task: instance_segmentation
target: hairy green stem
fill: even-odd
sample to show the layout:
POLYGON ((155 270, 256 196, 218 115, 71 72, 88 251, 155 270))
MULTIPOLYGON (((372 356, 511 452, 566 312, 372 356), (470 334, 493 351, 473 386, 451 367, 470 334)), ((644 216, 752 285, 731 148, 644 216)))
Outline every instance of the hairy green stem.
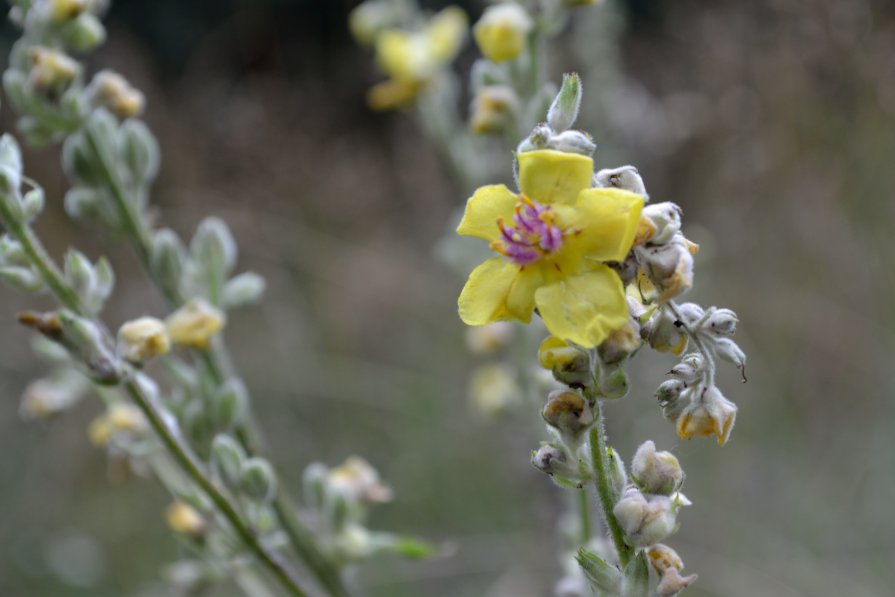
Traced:
MULTIPOLYGON (((273 503, 274 511, 293 548, 321 584, 334 596, 341 597, 349 594, 337 568, 317 547, 313 536, 303 525, 296 515, 290 497, 280 487, 273 503)), ((151 244, 151 232, 134 212, 124 189, 102 157, 99 146, 89 130, 85 130, 88 141, 97 158, 105 181, 111 193, 128 236, 141 264, 170 306, 176 308, 183 304, 183 297, 167 287, 156 278, 150 266, 151 244)), ((223 383, 229 376, 220 363, 229 361, 225 347, 220 343, 213 343, 211 350, 198 349, 199 359, 211 380, 218 384, 223 383)), ((237 438, 247 453, 253 456, 262 455, 253 431, 246 424, 240 424, 236 431, 237 438)))
POLYGON ((580 532, 579 538, 581 546, 585 546, 590 542, 592 529, 591 527, 590 512, 591 505, 586 487, 583 487, 576 492, 576 500, 578 505, 580 532))
POLYGON ((616 549, 622 567, 626 566, 633 553, 624 541, 624 532, 613 512, 615 498, 611 486, 608 453, 603 415, 600 400, 594 400, 593 407, 595 422, 589 433, 589 443, 592 463, 595 474, 595 485, 607 527, 616 549))
POLYGON ((140 409, 170 453, 181 468, 214 504, 218 511, 226 518, 233 530, 263 564, 292 595, 302 597, 308 594, 294 574, 280 559, 276 554, 263 545, 252 529, 250 529, 224 494, 215 486, 192 454, 175 433, 169 429, 162 416, 150 399, 145 396, 133 379, 127 379, 124 383, 124 388, 140 409))

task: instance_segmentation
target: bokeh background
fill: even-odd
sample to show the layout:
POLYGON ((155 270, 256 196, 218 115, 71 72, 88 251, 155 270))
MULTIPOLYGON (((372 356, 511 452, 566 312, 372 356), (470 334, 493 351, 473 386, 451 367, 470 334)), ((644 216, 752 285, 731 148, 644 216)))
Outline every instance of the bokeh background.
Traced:
MULTIPOLYGON (((619 0, 581 11, 553 48, 550 75, 580 71, 587 91, 581 124, 598 140, 597 165, 637 164, 654 200, 675 200, 685 209, 685 233, 701 244, 693 301, 732 307, 742 319, 738 340, 749 355, 747 385, 729 370, 721 387, 741 408, 729 445, 679 440, 651 397, 670 361, 660 356, 638 359, 632 396, 607 407, 610 439, 627 459, 645 437, 676 453, 688 472, 686 492, 693 501, 671 543, 700 578, 688 596, 890 595, 895 589, 895 367, 895 4, 885 0, 673 0, 619 0)), ((118 1, 110 10, 110 42, 90 61, 122 71, 148 94, 147 119, 163 147, 163 167, 153 195, 160 220, 187 235, 209 211, 227 220, 240 244, 242 266, 265 274, 270 290, 263 305, 233 317, 228 340, 251 389, 285 483, 296 488, 302 467, 315 459, 334 464, 357 452, 376 465, 396 490, 396 501, 375 511, 370 525, 452 543, 453 557, 416 564, 384 559, 360 568, 359 581, 371 596, 546 596, 559 573, 556 523, 567 497, 527 464, 540 435, 535 410, 485 422, 468 406, 467 380, 478 359, 467 352, 454 301, 464 281, 432 255, 467 190, 455 183, 408 113, 372 114, 364 104, 365 89, 378 79, 370 57, 345 32, 350 0, 118 1)), ((168 498, 154 482, 117 476, 84 431, 101 406, 90 400, 59 419, 26 424, 18 418, 18 394, 43 369, 10 314, 31 304, 5 287, 0 294, 5 321, 0 346, 0 590, 3 597, 163 595, 158 571, 177 556, 177 545, 161 521, 168 498)), ((109 311, 110 324, 164 308, 124 247, 109 248, 66 220, 60 204, 65 189, 54 149, 27 153, 28 169, 48 188, 49 208, 38 228, 57 255, 74 242, 91 257, 108 252, 122 281, 109 311)), ((0 40, 4 56, 16 33, 6 24, 0 40)), ((477 53, 469 45, 457 68, 467 68, 477 53)), ((2 105, 2 130, 13 130, 9 107, 2 105)), ((460 2, 474 18, 483 10, 479 2, 460 2)), ((208 595, 230 595, 233 588, 221 587, 208 595)))

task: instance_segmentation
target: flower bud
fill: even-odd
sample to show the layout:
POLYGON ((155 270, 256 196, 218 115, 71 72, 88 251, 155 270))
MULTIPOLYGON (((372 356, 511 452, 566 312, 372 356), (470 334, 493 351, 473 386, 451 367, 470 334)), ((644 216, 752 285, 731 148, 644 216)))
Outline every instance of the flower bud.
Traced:
POLYGON ((704 309, 700 306, 694 303, 688 302, 689 303, 684 303, 678 306, 678 312, 683 322, 692 328, 704 317, 705 313, 704 309))
POLYGON ((118 333, 118 350, 123 358, 133 363, 142 363, 158 355, 167 353, 170 349, 170 342, 163 322, 155 318, 149 317, 142 317, 123 324, 118 333))
POLYGON ((302 476, 302 488, 304 499, 308 507, 316 509, 322 508, 326 500, 326 488, 329 469, 322 463, 317 462, 309 464, 305 469, 302 476))
POLYGON ((342 465, 329 471, 326 481, 331 490, 353 501, 368 503, 382 503, 390 501, 393 496, 393 491, 389 486, 381 482, 379 474, 365 459, 357 456, 351 456, 342 465))
POLYGON ((207 346, 211 338, 223 328, 226 320, 224 313, 201 298, 194 298, 172 314, 165 320, 169 337, 176 344, 191 346, 202 348, 207 346))
POLYGON ((471 106, 472 115, 470 121, 470 127, 473 133, 480 134, 488 134, 501 133, 511 126, 518 114, 519 108, 519 99, 512 87, 504 85, 491 85, 483 87, 476 93, 471 106))
POLYGON ((650 205, 643 207, 642 214, 650 218, 656 227, 656 233, 648 240, 653 244, 661 245, 669 242, 681 229, 681 219, 682 211, 679 206, 671 202, 664 202, 650 205))
POLYGON ((684 473, 680 466, 678 459, 668 451, 657 452, 653 441, 645 441, 638 449, 632 461, 631 472, 634 481, 642 491, 652 494, 670 495, 679 489, 684 479, 684 473))
POLYGON ((38 91, 56 94, 61 94, 80 73, 80 64, 69 56, 57 50, 42 46, 32 46, 28 51, 31 68, 29 74, 29 84, 38 91))
POLYGON ((47 8, 50 19, 55 23, 61 23, 75 18, 87 10, 89 2, 88 0, 49 0, 47 8))
POLYGON ((737 316, 731 309, 721 308, 713 311, 706 321, 705 326, 711 333, 717 336, 731 336, 735 333, 738 321, 737 316))
POLYGON ((188 536, 194 539, 199 539, 203 537, 207 529, 207 525, 203 516, 194 508, 185 502, 178 501, 171 504, 167 509, 165 515, 166 521, 168 525, 174 532, 188 536))
POLYGON ((641 334, 653 349, 662 352, 669 352, 679 356, 686 348, 688 343, 688 336, 676 323, 674 318, 667 310, 660 310, 641 327, 641 334))
POLYGON ((246 455, 242 447, 230 436, 223 434, 219 434, 213 440, 211 452, 211 465, 218 477, 230 488, 238 487, 240 482, 240 472, 246 455))
POLYGON ((597 146, 589 135, 580 131, 574 130, 568 130, 552 136, 547 144, 547 148, 567 153, 575 153, 591 157, 597 146))
POLYGON ((635 166, 630 165, 626 165, 616 168, 599 170, 596 175, 596 182, 598 186, 606 188, 616 188, 629 191, 643 196, 646 203, 649 197, 647 193, 642 178, 635 166))
POLYGON ((604 368, 599 380, 599 385, 602 396, 607 399, 620 399, 627 395, 629 388, 629 384, 627 375, 622 367, 615 365, 604 368))
POLYGON ((575 460, 571 458, 565 447, 560 444, 554 444, 543 442, 537 451, 533 451, 531 457, 532 466, 551 477, 558 486, 566 488, 581 488, 588 479, 582 477, 582 473, 575 460))
POLYGON ((550 336, 541 343, 539 350, 539 361, 541 366, 552 371, 555 379, 572 387, 585 387, 594 383, 590 365, 590 356, 579 348, 569 345, 566 341, 554 336, 550 336))
POLYGON ((671 379, 661 383, 655 395, 660 405, 664 407, 668 404, 678 400, 681 395, 687 388, 687 383, 679 379, 671 379))
POLYGON ((707 437, 713 435, 717 437, 719 445, 724 445, 728 440, 735 422, 737 409, 736 405, 726 399, 716 387, 712 386, 703 389, 698 399, 693 399, 690 404, 679 416, 676 423, 678 435, 683 439, 689 439, 694 436, 707 437))
POLYGON ((527 37, 533 26, 532 19, 523 7, 515 3, 504 3, 488 7, 473 29, 474 38, 480 50, 484 56, 493 62, 501 62, 518 57, 525 49, 527 45, 527 37))
POLYGON ((62 34, 66 45, 76 52, 86 52, 95 48, 103 43, 106 38, 106 30, 99 18, 93 14, 87 13, 82 13, 63 27, 62 34))
MULTIPOLYGON (((582 87, 580 77, 575 73, 565 73, 563 77, 562 85, 559 92, 553 101, 548 111, 547 118, 548 125, 557 133, 562 133, 571 128, 577 118, 582 100, 582 87)), ((596 146, 588 140, 593 147, 587 155, 592 153, 596 146)))
POLYGON ((108 70, 104 70, 97 73, 88 87, 87 94, 97 105, 106 107, 117 116, 122 119, 137 116, 142 112, 145 102, 144 95, 119 74, 108 70))
POLYGON ((150 255, 150 267, 154 276, 162 285, 166 294, 173 296, 180 296, 180 290, 181 278, 186 258, 186 251, 179 237, 171 229, 161 229, 154 233, 150 255))
POLYGON ((129 119, 121 125, 119 132, 123 153, 124 161, 129 171, 133 183, 142 185, 152 181, 157 174, 160 160, 158 144, 154 136, 144 123, 133 119, 129 119))
POLYGON ((638 258, 645 273, 658 292, 660 301, 666 301, 687 291, 693 284, 693 254, 691 250, 691 245, 679 232, 668 243, 660 245, 649 245, 635 247, 638 258))
POLYGON ((277 480, 276 475, 270 463, 261 458, 254 457, 244 461, 240 469, 240 488, 245 495, 258 502, 264 504, 270 503, 277 491, 277 480))
POLYGON ((691 384, 702 378, 705 372, 705 360, 700 353, 690 353, 683 358, 681 362, 676 365, 670 370, 669 374, 686 383, 691 384))
POLYGON ((0 193, 17 193, 21 185, 21 179, 23 167, 22 162, 21 153, 17 143, 12 135, 4 134, 0 139, 0 193))
POLYGON ((639 334, 641 328, 632 318, 627 324, 611 332, 607 338, 598 346, 598 353, 602 362, 610 365, 620 363, 640 347, 641 342, 639 334))
POLYGON ((21 205, 23 218, 25 222, 32 222, 42 211, 45 204, 45 195, 43 189, 38 187, 32 189, 23 195, 21 205))
POLYGON ((647 555, 651 563, 660 576, 660 580, 657 590, 658 597, 672 597, 697 580, 698 575, 691 575, 687 577, 681 577, 680 572, 684 566, 683 561, 673 549, 663 544, 657 544, 647 549, 647 555))
POLYGON ((0 280, 19 291, 27 293, 34 293, 41 292, 45 287, 45 283, 42 276, 30 267, 10 266, 2 266, 0 269, 0 280))
POLYGON ((548 395, 547 402, 541 413, 546 423, 574 439, 593 424, 593 414, 589 404, 582 396, 575 392, 564 390, 555 390, 548 395))
POLYGON ((678 507, 672 499, 666 496, 658 495, 652 495, 646 496, 633 486, 629 486, 614 508, 613 513, 625 532, 627 539, 627 543, 635 547, 644 547, 657 543, 671 534, 677 529, 676 517, 678 507))
POLYGON ((733 364, 740 369, 742 375, 742 379, 744 383, 746 382, 745 369, 746 355, 734 341, 728 338, 721 337, 714 340, 714 345, 718 355, 723 359, 733 364))
POLYGON ((216 427, 220 429, 226 429, 239 424, 245 417, 249 407, 249 398, 247 390, 244 385, 239 379, 231 378, 215 391, 212 403, 212 414, 216 427))
POLYGON ((266 287, 266 282, 263 276, 251 271, 246 271, 232 278, 225 283, 222 293, 222 304, 225 309, 232 309, 255 305, 260 301, 264 294, 266 287))
POLYGON ((524 139, 517 147, 516 153, 519 154, 546 148, 553 134, 551 129, 546 124, 538 124, 532 131, 529 136, 524 139))

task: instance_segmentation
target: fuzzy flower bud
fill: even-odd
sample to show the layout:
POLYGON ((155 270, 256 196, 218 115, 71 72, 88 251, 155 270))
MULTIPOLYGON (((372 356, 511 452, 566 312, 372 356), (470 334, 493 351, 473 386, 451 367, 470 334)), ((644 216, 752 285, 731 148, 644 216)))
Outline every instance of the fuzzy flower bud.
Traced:
POLYGON ((369 503, 382 503, 390 501, 394 495, 392 489, 381 481, 379 474, 365 459, 357 456, 351 456, 342 465, 329 471, 326 479, 330 488, 339 494, 351 500, 369 503))
POLYGON ((575 73, 563 74, 563 80, 561 88, 550 107, 547 116, 547 122, 552 129, 559 134, 571 128, 577 118, 582 100, 582 87, 580 77, 575 73))
POLYGON ((643 443, 638 449, 632 461, 631 471, 634 482, 639 486, 642 491, 652 494, 670 495, 679 489, 684 479, 684 473, 677 458, 668 451, 657 452, 654 442, 650 440, 643 443))
POLYGON ((561 487, 569 488, 574 487, 581 487, 588 479, 582 477, 582 471, 568 453, 565 447, 560 444, 543 442, 538 450, 532 452, 531 461, 532 466, 551 477, 554 483, 561 487))
POLYGON ((632 318, 628 324, 612 331, 604 342, 599 345, 598 350, 601 360, 606 364, 615 364, 619 363, 640 347, 640 326, 632 318))
POLYGON ((587 353, 569 344, 565 341, 555 336, 550 336, 541 343, 539 350, 539 361, 542 367, 552 371, 557 380, 572 387, 584 387, 590 385, 594 380, 590 369, 590 358, 587 353))
POLYGON ((512 123, 519 110, 519 99, 513 88, 505 85, 490 85, 481 88, 474 97, 471 108, 472 113, 470 123, 470 127, 473 133, 480 134, 488 134, 499 133, 507 129, 512 123))
POLYGON ((148 317, 143 317, 124 323, 118 331, 118 349, 123 358, 133 363, 141 363, 159 355, 167 353, 170 349, 170 341, 166 332, 165 324, 156 318, 148 317))
POLYGON ((690 353, 683 358, 681 362, 674 366, 669 373, 676 378, 686 383, 693 383, 702 378, 706 368, 705 359, 698 353, 690 353))
MULTIPOLYGON (((598 186, 606 188, 616 188, 629 191, 642 196, 648 202, 648 196, 642 179, 636 167, 629 165, 619 167, 610 169, 603 169, 597 172, 595 179, 598 186)), ((644 207, 644 212, 649 208, 644 207)))
POLYGON ((203 537, 207 528, 206 522, 203 516, 194 508, 185 502, 179 501, 173 503, 166 509, 165 516, 167 524, 174 532, 198 539, 203 537))
POLYGON ((735 333, 738 321, 737 315, 731 309, 721 308, 713 311, 706 321, 705 326, 711 333, 717 336, 731 336, 735 333))
POLYGON ((713 435, 717 437, 719 445, 724 445, 728 440, 735 422, 737 408, 735 404, 725 398, 714 385, 703 389, 699 396, 694 398, 689 406, 685 408, 676 421, 678 435, 683 439, 689 439, 695 436, 706 437, 713 435))
POLYGON ((693 254, 698 250, 698 246, 688 241, 681 233, 674 235, 670 241, 661 245, 650 245, 636 247, 638 258, 645 273, 658 292, 660 301, 666 301, 682 294, 692 287, 693 279, 693 254))
POLYGON ((273 498, 277 491, 277 479, 276 474, 268 461, 257 457, 244 460, 240 470, 240 488, 246 496, 262 504, 268 504, 273 498))
POLYGON ((647 556, 650 562, 661 578, 657 590, 658 597, 672 597, 697 580, 698 575, 692 575, 685 577, 680 577, 680 571, 684 568, 684 563, 675 550, 663 544, 657 544, 650 547, 647 551, 647 556))
POLYGON ((582 396, 575 392, 564 390, 556 390, 548 395, 547 402, 541 413, 546 423, 572 438, 576 438, 593 424, 593 414, 588 403, 582 396))
POLYGON ((663 202, 646 206, 643 208, 642 215, 648 217, 656 225, 656 233, 648 240, 653 244, 664 244, 670 241, 676 233, 680 231, 682 222, 681 221, 682 210, 679 206, 671 202, 663 202))
POLYGON ((527 37, 533 26, 532 19, 524 8, 515 3, 505 3, 488 7, 473 29, 475 41, 483 55, 493 62, 501 62, 516 58, 525 50, 527 43, 527 37))
POLYGON ((575 130, 568 130, 552 136, 547 143, 547 148, 567 153, 575 153, 591 157, 597 146, 589 135, 583 132, 575 130))
POLYGON ((88 9, 89 0, 49 0, 49 15, 52 21, 56 23, 60 23, 68 21, 80 15, 88 9))
POLYGON ((676 323, 674 317, 665 310, 659 310, 641 329, 641 335, 653 349, 662 352, 669 352, 679 356, 686 348, 688 343, 688 336, 676 323))
POLYGON ((120 74, 107 70, 103 70, 96 74, 88 89, 88 93, 96 103, 109 109, 120 118, 128 118, 136 116, 142 112, 145 102, 145 97, 139 90, 134 87, 120 74))
POLYGON ((177 344, 203 348, 207 346, 212 336, 219 332, 224 326, 226 319, 225 314, 202 298, 194 298, 172 314, 165 321, 167 331, 171 341, 177 344))
POLYGON ((41 46, 30 47, 28 54, 31 64, 29 79, 32 86, 39 91, 59 93, 67 87, 80 72, 80 66, 77 61, 57 50, 41 46))
POLYGON ((644 495, 640 490, 633 486, 629 486, 614 507, 613 512, 626 534, 628 543, 635 547, 644 547, 657 543, 671 534, 676 530, 676 518, 679 502, 670 497, 659 495, 644 495))

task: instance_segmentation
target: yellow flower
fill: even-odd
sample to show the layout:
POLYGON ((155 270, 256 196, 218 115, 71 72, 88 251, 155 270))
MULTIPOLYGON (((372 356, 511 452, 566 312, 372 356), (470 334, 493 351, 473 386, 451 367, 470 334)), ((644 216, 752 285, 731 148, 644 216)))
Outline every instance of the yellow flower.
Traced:
POLYGON ((602 262, 623 261, 630 250, 638 227, 643 201, 641 196, 617 189, 590 188, 594 164, 589 157, 550 150, 540 150, 519 154, 519 181, 521 193, 512 193, 504 184, 480 187, 468 202, 457 233, 486 239, 500 256, 485 261, 472 272, 458 300, 460 318, 469 325, 480 325, 499 320, 515 320, 528 323, 536 306, 551 334, 584 347, 598 346, 612 331, 628 323, 629 314, 622 282, 616 273, 602 262))
POLYGON ((737 410, 736 405, 725 398, 715 387, 710 387, 702 394, 700 400, 689 405, 676 420, 676 427, 678 435, 683 439, 689 439, 695 436, 702 437, 716 436, 719 444, 723 446, 728 440, 735 422, 737 410))
POLYGON ((148 317, 141 317, 122 325, 118 332, 119 348, 124 358, 131 362, 139 363, 150 359, 155 356, 167 353, 170 349, 170 341, 167 335, 165 324, 156 318, 148 317))
POLYGON ((532 20, 524 8, 514 3, 504 3, 487 8, 481 18, 474 27, 474 38, 483 55, 493 62, 500 62, 517 58, 524 50, 527 43, 527 37, 533 26, 532 20))
POLYGON ((202 298, 195 298, 167 317, 165 323, 170 341, 176 344, 203 348, 207 346, 212 336, 219 332, 224 326, 226 319, 225 314, 202 298))
POLYGON ((368 94, 368 101, 371 107, 378 110, 392 109, 410 102, 443 67, 453 61, 459 52, 466 33, 467 21, 465 13, 459 7, 447 7, 433 17, 423 31, 410 32, 394 29, 384 31, 377 36, 375 45, 377 64, 389 76, 388 80, 373 87, 368 94))
POLYGON ((176 501, 167 508, 165 514, 166 521, 168 525, 174 532, 196 538, 200 537, 205 533, 207 525, 205 519, 195 508, 184 502, 180 501, 176 501))

